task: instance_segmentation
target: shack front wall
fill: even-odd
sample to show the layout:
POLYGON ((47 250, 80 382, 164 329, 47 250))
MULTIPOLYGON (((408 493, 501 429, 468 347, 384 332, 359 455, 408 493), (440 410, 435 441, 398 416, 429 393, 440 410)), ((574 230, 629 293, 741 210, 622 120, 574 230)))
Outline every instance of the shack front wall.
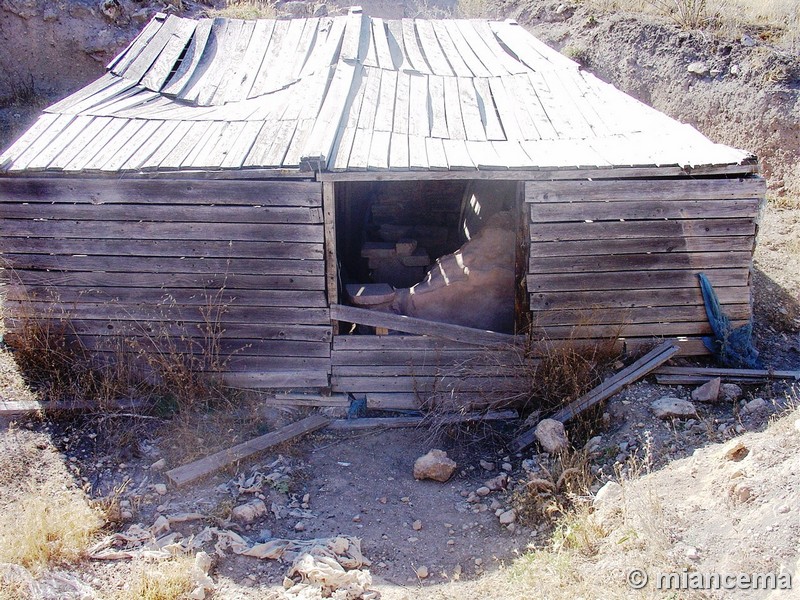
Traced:
POLYGON ((4 269, 6 318, 12 329, 28 314, 68 321, 89 348, 107 352, 113 340, 133 335, 150 343, 166 336, 196 353, 208 343, 209 324, 219 334, 229 383, 249 387, 321 387, 329 384, 331 329, 325 282, 321 183, 306 181, 188 181, 41 178, 0 178, 0 213, 3 219, 0 247, 4 269))
POLYGON ((525 182, 525 200, 530 223, 530 244, 527 282, 535 334, 550 340, 624 337, 631 345, 651 343, 654 338, 680 338, 681 354, 702 354, 706 352, 700 337, 711 333, 697 276, 705 272, 714 287, 723 309, 735 326, 745 323, 751 316, 750 284, 752 260, 760 205, 765 193, 765 181, 758 177, 745 178, 665 179, 525 182))

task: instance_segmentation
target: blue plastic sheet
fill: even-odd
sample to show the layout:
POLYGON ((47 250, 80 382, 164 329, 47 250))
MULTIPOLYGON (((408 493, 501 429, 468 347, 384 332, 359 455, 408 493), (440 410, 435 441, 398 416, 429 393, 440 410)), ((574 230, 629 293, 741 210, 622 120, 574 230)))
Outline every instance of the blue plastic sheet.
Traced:
POLYGON ((708 320, 714 335, 702 338, 705 345, 723 366, 734 368, 758 368, 760 364, 758 358, 758 352, 752 344, 752 320, 743 326, 733 329, 729 318, 723 312, 716 294, 709 279, 701 272, 698 276, 704 300, 708 320))

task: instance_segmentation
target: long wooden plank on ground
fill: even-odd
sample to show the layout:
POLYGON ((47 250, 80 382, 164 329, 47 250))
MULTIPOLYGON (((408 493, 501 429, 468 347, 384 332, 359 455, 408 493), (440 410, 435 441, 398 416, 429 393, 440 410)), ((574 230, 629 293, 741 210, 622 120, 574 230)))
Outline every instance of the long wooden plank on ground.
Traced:
POLYGON ((663 366, 657 369, 654 373, 662 375, 691 376, 704 377, 710 379, 716 377, 726 379, 730 377, 735 377, 741 379, 789 379, 800 380, 800 370, 745 369, 720 368, 708 367, 685 367, 663 366))
POLYGON ((489 346, 515 343, 517 338, 511 335, 437 322, 400 315, 378 312, 359 308, 332 304, 331 309, 331 319, 345 321, 369 326, 380 327, 403 332, 434 336, 457 341, 482 344, 489 346))
MULTIPOLYGON (((429 417, 419 416, 407 416, 403 417, 385 417, 346 419, 338 419, 331 421, 327 428, 336 431, 356 431, 380 428, 396 428, 419 427, 435 421, 429 417)), ((436 418, 435 422, 442 425, 482 421, 497 421, 518 419, 518 413, 514 410, 501 410, 497 411, 480 412, 461 414, 442 415, 436 418)))
MULTIPOLYGON (((668 360, 679 351, 679 347, 670 342, 664 342, 624 369, 620 371, 586 394, 561 409, 550 418, 563 423, 598 403, 612 396, 629 384, 645 376, 668 360)), ((535 441, 535 427, 519 435, 511 442, 510 447, 517 452, 526 448, 535 441)))
POLYGON ((180 467, 167 471, 166 475, 172 484, 178 487, 191 483, 209 475, 225 467, 260 453, 276 445, 322 428, 329 424, 331 420, 320 415, 313 415, 264 435, 180 467))

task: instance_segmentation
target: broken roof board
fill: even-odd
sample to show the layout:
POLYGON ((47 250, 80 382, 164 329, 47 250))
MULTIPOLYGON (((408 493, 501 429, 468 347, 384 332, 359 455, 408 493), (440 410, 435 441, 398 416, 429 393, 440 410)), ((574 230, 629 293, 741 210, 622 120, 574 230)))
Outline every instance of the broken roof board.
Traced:
POLYGON ((158 14, 110 65, 105 76, 45 110, 33 127, 0 156, 0 169, 11 173, 36 171, 114 173, 156 171, 242 169, 312 169, 332 172, 449 170, 453 171, 649 167, 697 168, 701 166, 753 164, 753 155, 711 142, 689 125, 681 124, 594 77, 511 21, 392 19, 371 18, 352 8, 348 16, 285 20, 186 19, 158 14))

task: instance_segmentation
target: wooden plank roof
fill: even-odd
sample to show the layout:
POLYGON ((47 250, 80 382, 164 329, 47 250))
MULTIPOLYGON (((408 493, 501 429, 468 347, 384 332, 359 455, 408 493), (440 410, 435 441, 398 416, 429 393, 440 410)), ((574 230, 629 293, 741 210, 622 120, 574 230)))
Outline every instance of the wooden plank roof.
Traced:
POLYGON ((309 169, 332 172, 449 170, 453 171, 649 167, 695 167, 748 164, 755 159, 748 153, 711 142, 689 125, 682 124, 622 93, 533 37, 513 21, 403 19, 394 21, 368 17, 355 7, 347 16, 285 20, 186 19, 158 14, 109 66, 105 76, 45 110, 36 124, 0 156, 0 170, 11 172, 47 171, 116 173, 150 171, 244 169, 309 169))

